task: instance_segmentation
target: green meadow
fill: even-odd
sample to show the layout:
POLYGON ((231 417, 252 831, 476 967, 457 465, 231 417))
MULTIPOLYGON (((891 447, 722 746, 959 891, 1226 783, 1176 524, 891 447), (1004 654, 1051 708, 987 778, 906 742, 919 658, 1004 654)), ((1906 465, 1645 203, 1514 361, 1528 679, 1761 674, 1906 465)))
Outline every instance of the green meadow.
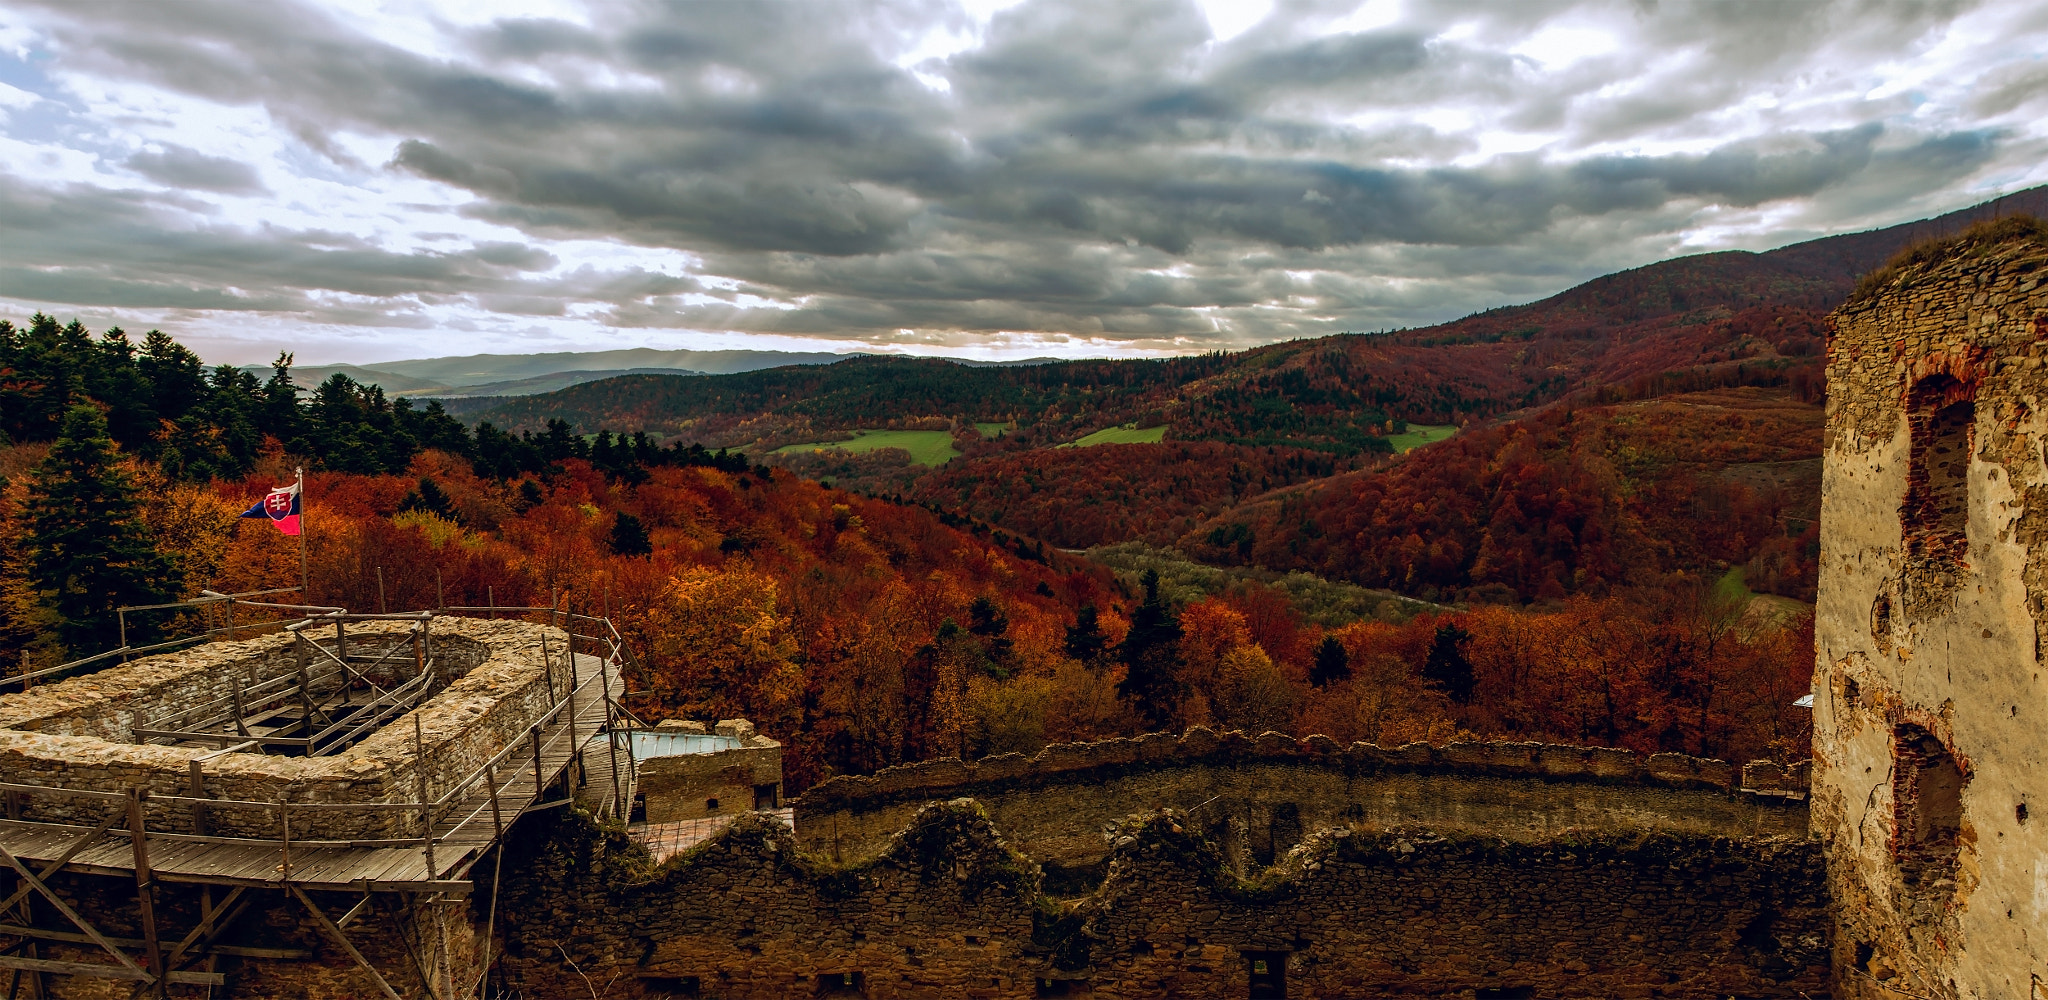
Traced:
POLYGON ((844 441, 793 444, 776 449, 777 454, 830 449, 861 453, 886 448, 901 448, 908 452, 915 463, 931 467, 939 466, 958 456, 959 452, 953 445, 951 433, 946 431, 858 430, 853 439, 844 441))
POLYGON ((1166 425, 1140 429, 1131 424, 1096 431, 1077 440, 1057 447, 1084 447, 1107 444, 1156 443, 1162 441, 1166 425))
POLYGON ((1449 438, 1456 433, 1457 427, 1453 425, 1422 425, 1410 423, 1404 433, 1389 435, 1385 438, 1397 453, 1449 438))

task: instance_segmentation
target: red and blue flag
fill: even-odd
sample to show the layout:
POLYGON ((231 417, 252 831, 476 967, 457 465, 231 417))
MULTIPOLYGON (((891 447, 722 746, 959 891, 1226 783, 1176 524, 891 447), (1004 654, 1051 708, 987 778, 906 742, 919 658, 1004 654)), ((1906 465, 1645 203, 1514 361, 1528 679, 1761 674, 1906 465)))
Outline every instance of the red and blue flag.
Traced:
POLYGON ((289 536, 298 536, 301 532, 301 491, 298 484, 275 489, 239 516, 243 518, 266 518, 282 533, 289 536))

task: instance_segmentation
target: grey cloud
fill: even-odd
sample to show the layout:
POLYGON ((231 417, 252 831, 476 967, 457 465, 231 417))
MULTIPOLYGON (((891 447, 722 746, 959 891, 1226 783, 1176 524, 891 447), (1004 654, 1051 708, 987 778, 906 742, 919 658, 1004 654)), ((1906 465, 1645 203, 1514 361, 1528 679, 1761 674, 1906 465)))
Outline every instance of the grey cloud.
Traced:
MULTIPOLYGON (((425 301, 540 317, 595 303, 619 326, 690 326, 835 337, 892 337, 895 330, 1064 332, 1150 342, 1232 343, 1445 318, 1672 252, 1699 214, 1797 203, 1819 224, 1960 193, 2022 139, 1999 128, 1918 123, 1889 102, 1846 96, 1809 115, 1781 107, 1758 138, 1717 141, 1717 116, 1749 95, 1849 73, 1934 38, 1963 5, 1842 2, 1764 5, 1568 3, 1414 5, 1409 20, 1370 32, 1319 37, 1315 28, 1353 4, 1284 0, 1258 29, 1218 47, 1201 12, 1186 0, 1031 0, 995 15, 978 47, 914 67, 951 84, 938 94, 891 61, 927 25, 967 26, 961 12, 933 2, 725 4, 598 3, 587 23, 511 19, 457 32, 448 59, 384 45, 314 7, 201 3, 79 10, 51 0, 42 19, 71 66, 229 104, 255 104, 340 170, 361 172, 330 135, 392 136, 387 168, 470 192, 466 214, 528 232, 534 241, 426 255, 300 232, 198 229, 168 206, 77 189, 61 195, 84 222, 30 251, 0 252, 0 263, 81 275, 98 266, 128 302, 215 294, 219 309, 337 310, 321 292, 382 301, 355 314, 409 316, 425 301), (748 293, 798 308, 743 308, 705 283, 636 271, 558 274, 548 238, 612 240, 689 251, 748 293), (1425 126, 1407 109, 1467 108, 1565 137, 1540 152, 1476 158, 1472 140, 1425 126), (1606 24, 1631 44, 1566 70, 1548 71, 1509 50, 1551 23, 1606 24), (1633 143, 1685 152, 1588 154, 1633 143), (637 78, 630 87, 607 84, 606 69, 637 78)), ((170 146, 132 169, 194 191, 237 192, 231 163, 170 146)), ((2032 71, 2016 68, 1979 101, 1986 113, 2028 106, 2032 71)), ((27 209, 0 194, 0 220, 27 209)))
POLYGON ((206 155, 184 146, 165 144, 161 151, 138 153, 129 157, 124 165, 142 175, 167 186, 238 195, 260 194, 267 191, 254 168, 240 161, 206 155))

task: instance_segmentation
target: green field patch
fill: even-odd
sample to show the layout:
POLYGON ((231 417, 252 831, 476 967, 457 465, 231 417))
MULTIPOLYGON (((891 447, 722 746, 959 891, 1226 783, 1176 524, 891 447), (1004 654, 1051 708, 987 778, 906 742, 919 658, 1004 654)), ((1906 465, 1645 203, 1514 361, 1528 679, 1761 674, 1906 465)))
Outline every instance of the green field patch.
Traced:
POLYGON ((1454 425, 1421 425, 1410 423, 1405 432, 1386 436, 1386 440, 1390 443, 1396 453, 1405 452, 1421 446, 1446 439, 1454 435, 1458 428, 1454 425))
POLYGON ((1711 589, 1712 599, 1738 609, 1739 626, 1743 632, 1753 635, 1761 631, 1785 627, 1803 614, 1811 614, 1812 606, 1794 599, 1772 594, 1757 593, 1747 585, 1745 568, 1738 565, 1730 568, 1715 583, 1711 589))
POLYGON ((1162 441, 1167 426, 1163 425, 1140 429, 1132 423, 1118 427, 1106 428, 1089 434, 1077 440, 1056 447, 1085 447, 1108 444, 1157 443, 1162 441))
POLYGON ((972 425, 985 440, 994 440, 1005 432, 1010 425, 1005 422, 976 422, 972 425))
POLYGON ((961 454, 954 445, 951 432, 945 431, 857 430, 852 440, 794 444, 776 449, 774 453, 780 454, 833 449, 854 453, 863 453, 885 448, 901 448, 909 453, 913 462, 930 467, 942 465, 961 454))

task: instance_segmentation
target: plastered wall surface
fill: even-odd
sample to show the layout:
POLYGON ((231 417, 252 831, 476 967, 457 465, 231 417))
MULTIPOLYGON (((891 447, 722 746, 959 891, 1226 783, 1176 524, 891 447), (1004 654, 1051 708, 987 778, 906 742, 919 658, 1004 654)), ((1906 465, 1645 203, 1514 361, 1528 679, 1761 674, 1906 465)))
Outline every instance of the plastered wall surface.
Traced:
POLYGON ((755 808, 757 789, 769 788, 768 798, 779 801, 783 750, 780 743, 766 737, 749 734, 741 747, 709 753, 654 757, 636 763, 637 790, 643 798, 646 822, 659 823, 744 812, 755 808))
POLYGON ((1840 309, 1830 357, 1816 642, 1813 828, 1827 852, 1836 923, 1837 994, 1849 997, 2036 998, 2048 995, 2048 880, 2048 697, 2040 657, 2048 608, 2048 466, 2043 460, 2048 400, 2048 245, 2022 239, 1965 248, 1898 273, 1874 295, 1840 309))

